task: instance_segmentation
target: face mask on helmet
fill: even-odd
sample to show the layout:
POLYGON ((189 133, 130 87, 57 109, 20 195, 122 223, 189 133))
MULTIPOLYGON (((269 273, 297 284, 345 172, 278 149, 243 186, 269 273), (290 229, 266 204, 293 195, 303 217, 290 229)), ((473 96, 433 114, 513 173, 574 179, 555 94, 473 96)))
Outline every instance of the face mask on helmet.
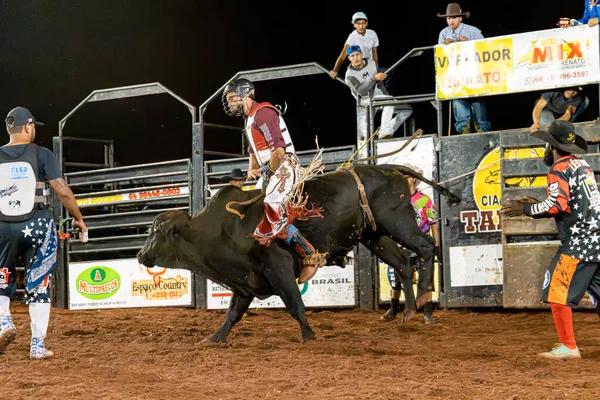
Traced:
POLYGON ((222 97, 222 103, 225 113, 229 116, 242 116, 244 113, 244 103, 245 99, 253 94, 254 88, 253 83, 246 79, 239 79, 228 84, 224 90, 222 97))

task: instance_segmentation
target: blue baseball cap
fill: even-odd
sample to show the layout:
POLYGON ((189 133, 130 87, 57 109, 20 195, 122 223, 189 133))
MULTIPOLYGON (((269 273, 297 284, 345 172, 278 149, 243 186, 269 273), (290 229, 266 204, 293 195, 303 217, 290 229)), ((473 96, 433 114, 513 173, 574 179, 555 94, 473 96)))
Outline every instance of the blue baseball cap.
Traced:
POLYGON ((368 21, 368 19, 365 13, 363 12, 356 12, 352 17, 352 24, 353 24, 358 20, 359 20, 363 19, 368 21))
POLYGON ((356 45, 352 45, 347 48, 347 56, 349 56, 354 53, 358 52, 362 53, 360 46, 356 45))
POLYGON ((11 110, 8 114, 5 120, 6 126, 8 128, 12 128, 25 125, 29 123, 32 123, 36 125, 43 126, 43 123, 35 120, 35 118, 29 110, 23 107, 18 106, 11 110))

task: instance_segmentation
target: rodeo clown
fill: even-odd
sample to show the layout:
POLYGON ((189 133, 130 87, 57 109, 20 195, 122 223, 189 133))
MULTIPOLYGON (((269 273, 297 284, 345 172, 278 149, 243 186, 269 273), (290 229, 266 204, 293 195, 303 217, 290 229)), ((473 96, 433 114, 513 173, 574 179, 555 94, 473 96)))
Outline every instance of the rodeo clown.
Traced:
POLYGON ((253 83, 246 79, 239 79, 230 83, 225 87, 222 97, 223 106, 226 114, 230 116, 245 117, 245 134, 249 142, 249 166, 246 180, 250 181, 260 178, 255 186, 262 188, 265 194, 264 205, 264 214, 253 235, 262 245, 268 245, 273 239, 283 239, 289 245, 293 246, 298 255, 303 258, 303 267, 298 282, 302 283, 311 279, 326 262, 326 254, 318 253, 289 220, 286 211, 285 198, 292 190, 296 181, 296 169, 299 165, 290 135, 279 109, 267 102, 259 103, 254 99, 255 89, 253 83))
POLYGON ((79 227, 81 231, 80 236, 83 241, 87 241, 87 229, 72 192, 63 179, 57 160, 51 151, 35 144, 36 125, 41 125, 26 108, 16 107, 8 113, 5 122, 10 139, 8 144, 0 148, 0 355, 16 336, 16 329, 10 314, 10 299, 16 292, 16 264, 18 255, 24 255, 26 262, 26 285, 25 304, 29 305, 32 336, 30 350, 30 359, 42 359, 53 356, 53 352, 45 348, 45 337, 47 332, 51 307, 49 293, 50 274, 56 266, 57 240, 56 228, 47 201, 47 191, 45 182, 48 181, 62 203, 73 217, 73 227, 79 227))
POLYGON ((534 218, 555 218, 560 240, 560 246, 545 274, 545 278, 542 289, 542 301, 550 303, 553 317, 558 335, 559 342, 551 351, 538 354, 545 358, 561 360, 581 358, 574 336, 572 316, 572 308, 577 307, 587 289, 600 317, 600 306, 597 302, 600 297, 600 194, 597 188, 594 172, 586 161, 573 155, 587 153, 587 143, 583 138, 575 133, 575 127, 571 122, 563 120, 554 120, 547 131, 539 130, 530 134, 547 143, 543 162, 551 167, 547 177, 547 188, 548 198, 541 202, 532 198, 508 201, 502 212, 511 217, 524 215, 534 218))

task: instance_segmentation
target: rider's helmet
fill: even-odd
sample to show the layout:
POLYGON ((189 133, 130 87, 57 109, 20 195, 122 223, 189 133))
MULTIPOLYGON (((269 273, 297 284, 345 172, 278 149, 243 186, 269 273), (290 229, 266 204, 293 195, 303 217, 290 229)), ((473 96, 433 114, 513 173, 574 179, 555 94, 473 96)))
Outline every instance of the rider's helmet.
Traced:
POLYGON ((243 106, 244 100, 248 97, 253 98, 255 88, 252 82, 244 78, 240 78, 229 83, 225 88, 222 95, 222 103, 224 111, 229 116, 243 116, 243 106))

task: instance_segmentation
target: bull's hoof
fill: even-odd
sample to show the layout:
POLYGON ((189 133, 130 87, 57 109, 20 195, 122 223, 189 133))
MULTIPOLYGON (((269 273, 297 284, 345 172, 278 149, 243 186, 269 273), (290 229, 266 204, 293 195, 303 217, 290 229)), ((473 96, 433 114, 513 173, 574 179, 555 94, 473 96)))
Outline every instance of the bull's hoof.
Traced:
POLYGON ((199 344, 200 346, 205 347, 220 347, 226 344, 226 340, 221 340, 212 337, 202 340, 199 344))
POLYGON ((388 309, 382 316, 381 314, 380 320, 384 322, 389 322, 395 319, 396 317, 396 313, 395 313, 390 309, 388 309))
POLYGON ((409 310, 404 312, 402 322, 405 323, 413 319, 416 315, 417 314, 416 311, 413 310, 409 310))
POLYGON ((316 343, 316 336, 312 336, 314 337, 303 338, 302 344, 312 344, 316 343))

